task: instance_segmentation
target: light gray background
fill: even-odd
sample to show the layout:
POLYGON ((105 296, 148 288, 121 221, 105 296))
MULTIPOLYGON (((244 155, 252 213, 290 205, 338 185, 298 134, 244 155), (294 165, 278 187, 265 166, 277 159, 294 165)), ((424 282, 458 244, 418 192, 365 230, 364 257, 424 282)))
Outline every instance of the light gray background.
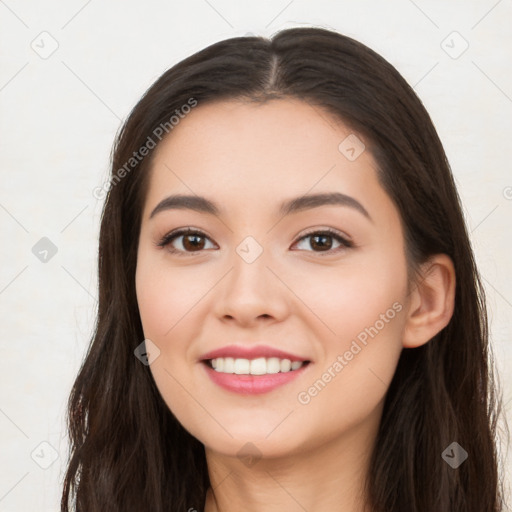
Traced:
POLYGON ((414 0, 372 1, 281 0, 277 1, 194 0, 189 2, 72 0, 67 2, 0 0, 0 120, 1 160, 0 219, 2 242, 0 273, 1 342, 0 437, 0 511, 58 511, 68 445, 63 423, 66 401, 92 331, 97 297, 96 265, 97 243, 102 202, 91 193, 107 179, 110 148, 119 125, 148 86, 164 71, 183 58, 218 40, 252 33, 268 36, 285 27, 314 25, 335 29, 370 46, 392 63, 413 86, 429 111, 444 145, 459 188, 478 263, 488 294, 492 341, 503 383, 504 402, 510 418, 512 350, 510 344, 512 301, 511 230, 512 206, 511 137, 512 133, 511 0, 435 1, 414 0), (45 236, 57 247, 57 253, 42 263, 31 250, 45 236))

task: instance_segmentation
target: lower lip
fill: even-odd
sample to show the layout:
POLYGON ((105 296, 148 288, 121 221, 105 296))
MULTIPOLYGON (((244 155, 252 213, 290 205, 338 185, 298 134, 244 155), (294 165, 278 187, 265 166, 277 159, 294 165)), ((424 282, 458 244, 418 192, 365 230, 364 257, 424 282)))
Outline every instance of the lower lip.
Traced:
POLYGON ((311 362, 294 371, 273 374, 259 375, 241 375, 218 372, 213 369, 205 362, 200 363, 204 366, 208 375, 213 382, 226 390, 241 394, 251 395, 267 393, 287 383, 303 374, 306 369, 310 366, 311 362))

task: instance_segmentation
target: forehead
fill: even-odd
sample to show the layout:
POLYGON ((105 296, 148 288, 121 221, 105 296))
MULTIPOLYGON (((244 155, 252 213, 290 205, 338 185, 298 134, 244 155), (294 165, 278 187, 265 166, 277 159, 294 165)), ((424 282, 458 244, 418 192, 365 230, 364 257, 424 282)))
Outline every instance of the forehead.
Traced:
POLYGON ((147 207, 152 207, 167 194, 180 193, 215 196, 220 204, 249 208, 251 204, 266 205, 275 201, 281 203, 284 198, 315 192, 335 191, 358 197, 384 193, 377 180, 375 161, 368 150, 364 150, 362 138, 354 133, 344 124, 322 108, 297 99, 280 99, 258 104, 235 100, 199 105, 182 119, 156 149, 151 171, 147 207), (357 158, 347 158, 346 146, 355 143, 356 152, 362 151, 357 158))
POLYGON ((295 99, 279 99, 261 103, 252 103, 236 100, 217 102, 198 106, 184 117, 157 149, 157 158, 171 155, 175 161, 191 163, 204 160, 205 156, 215 153, 216 159, 215 164, 222 162, 224 168, 230 168, 229 162, 235 158, 247 165, 238 169, 239 173, 256 168, 263 174, 270 163, 272 167, 280 164, 284 172, 293 163, 299 163, 320 165, 324 161, 336 161, 340 155, 339 145, 351 132, 344 124, 320 107, 295 99))

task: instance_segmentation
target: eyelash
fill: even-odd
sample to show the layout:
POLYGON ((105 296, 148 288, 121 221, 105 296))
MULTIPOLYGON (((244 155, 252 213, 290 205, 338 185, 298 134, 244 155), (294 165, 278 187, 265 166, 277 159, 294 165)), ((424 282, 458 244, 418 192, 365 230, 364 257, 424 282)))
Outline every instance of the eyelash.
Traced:
MULTIPOLYGON (((353 243, 342 236, 336 231, 329 228, 312 231, 303 235, 298 241, 298 242, 315 235, 325 235, 333 237, 336 241, 340 242, 341 246, 335 249, 331 249, 327 251, 306 251, 318 253, 320 256, 324 256, 324 254, 331 255, 346 248, 352 248, 356 246, 353 243)), ((162 237, 160 241, 156 244, 159 248, 169 246, 172 241, 184 235, 197 235, 201 237, 209 239, 209 237, 204 233, 198 230, 190 228, 183 228, 167 234, 162 237)), ((205 250, 193 251, 189 252, 180 250, 170 247, 168 247, 168 251, 179 256, 192 256, 205 250)))

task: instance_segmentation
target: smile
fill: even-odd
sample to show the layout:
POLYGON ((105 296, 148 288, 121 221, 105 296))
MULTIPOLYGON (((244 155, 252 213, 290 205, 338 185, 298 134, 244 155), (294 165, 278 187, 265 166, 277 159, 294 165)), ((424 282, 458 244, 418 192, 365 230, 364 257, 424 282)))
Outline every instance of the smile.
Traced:
POLYGON ((203 361, 203 365, 209 377, 214 383, 227 390, 243 394, 259 394, 268 392, 295 379, 306 371, 311 361, 296 361, 292 362, 288 359, 271 358, 243 359, 228 358, 228 357, 203 361))
POLYGON ((243 358, 219 357, 209 361, 211 367, 218 372, 236 374, 241 375, 245 374, 258 375, 284 373, 297 370, 309 361, 291 361, 288 359, 281 359, 276 357, 266 358, 263 357, 250 360, 243 358))

